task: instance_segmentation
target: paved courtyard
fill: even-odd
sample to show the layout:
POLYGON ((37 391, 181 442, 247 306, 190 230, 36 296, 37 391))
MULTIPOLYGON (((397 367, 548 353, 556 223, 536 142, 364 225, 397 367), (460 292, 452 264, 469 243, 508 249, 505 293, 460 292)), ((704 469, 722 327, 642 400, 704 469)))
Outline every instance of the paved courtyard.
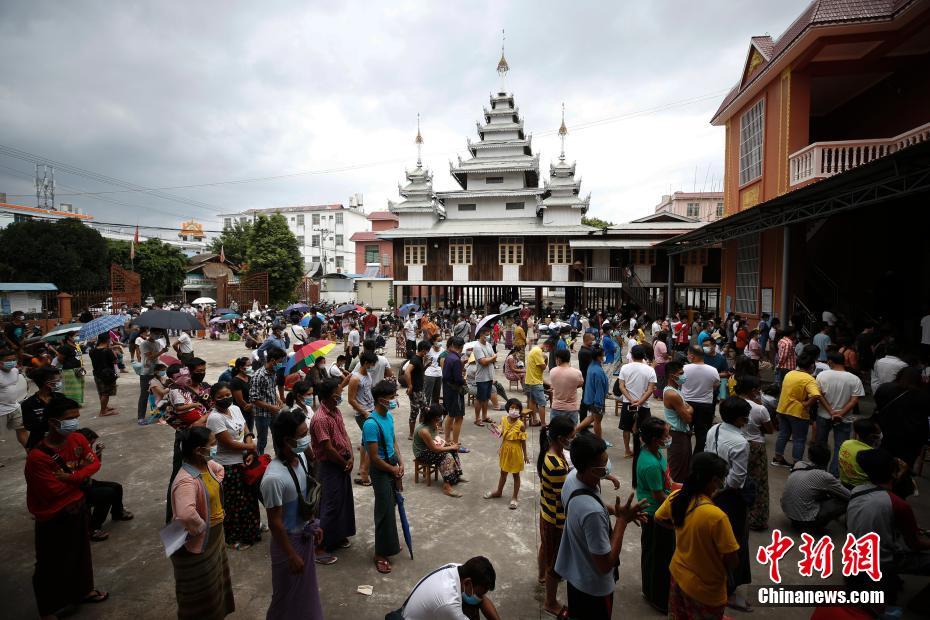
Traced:
MULTIPOLYGON (((485 429, 472 425, 470 412, 463 427, 463 442, 473 450, 461 459, 468 482, 460 487, 465 496, 457 500, 443 496, 439 485, 414 484, 411 470, 405 480, 406 505, 413 532, 415 558, 411 560, 405 550, 394 558, 394 571, 380 576, 373 567, 372 494, 370 488, 354 487, 358 535, 335 565, 317 567, 326 618, 381 619, 387 611, 400 605, 416 580, 438 565, 481 554, 490 558, 497 571, 497 588, 491 595, 504 618, 543 618, 540 588, 536 585, 537 503, 538 486, 534 470, 524 472, 519 509, 510 511, 505 500, 483 500, 480 495, 497 482, 497 440, 485 429), (356 593, 358 585, 373 585, 372 597, 356 593)), ((172 568, 159 543, 158 530, 163 524, 165 499, 170 468, 173 431, 167 426, 138 427, 134 422, 139 379, 132 373, 121 375, 115 405, 122 415, 98 420, 96 395, 90 380, 82 424, 97 431, 107 443, 99 479, 120 481, 124 488, 126 505, 137 517, 132 521, 105 525, 111 532, 110 540, 93 545, 96 584, 112 593, 105 604, 83 606, 74 618, 170 618, 176 613, 172 568)), ((0 599, 4 603, 3 617, 13 619, 37 617, 30 581, 34 562, 32 521, 26 509, 22 451, 10 432, 3 430, 0 441, 0 524, 0 547, 4 554, 0 576, 0 599)), ((229 553, 237 608, 233 618, 263 618, 270 599, 268 534, 260 544, 246 551, 229 553)), ((640 531, 630 528, 624 542, 613 617, 661 618, 643 601, 640 592, 640 531)), ((246 352, 241 343, 195 341, 195 352, 209 362, 207 381, 214 381, 230 359, 246 352)), ((630 493, 630 462, 623 459, 620 433, 612 416, 604 421, 615 471, 624 483, 619 492, 624 498, 630 493)), ((777 507, 787 470, 769 469, 772 506, 771 528, 789 526, 777 507)), ((809 608, 757 608, 752 617, 789 619, 810 617, 809 608)), ((800 556, 795 547, 781 564, 786 583, 817 583, 799 576, 796 563, 800 556)), ((406 428, 408 405, 403 395, 395 415, 398 430, 406 428)), ((918 515, 930 515, 930 502, 925 494, 912 500, 918 515)), ((768 583, 767 568, 753 565, 754 584, 768 583)), ((837 525, 832 532, 837 543, 835 566, 839 566, 839 552, 845 532, 837 525)), ((751 549, 768 542, 770 533, 751 533, 751 549)), ((531 429, 531 453, 534 463, 538 445, 538 429, 531 429)), ((400 441, 406 460, 413 462, 405 432, 400 441)), ((347 414, 347 428, 353 440, 358 439, 358 429, 347 414)), ((924 585, 909 579, 905 598, 924 585)), ((612 501, 615 491, 605 488, 605 497, 612 501)))

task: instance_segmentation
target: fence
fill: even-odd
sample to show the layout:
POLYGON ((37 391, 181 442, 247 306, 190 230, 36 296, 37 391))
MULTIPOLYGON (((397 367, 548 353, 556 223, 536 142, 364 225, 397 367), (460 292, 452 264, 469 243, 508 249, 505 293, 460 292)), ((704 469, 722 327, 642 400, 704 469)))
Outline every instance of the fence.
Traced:
POLYGON ((320 297, 320 287, 319 282, 304 276, 295 288, 294 295, 297 300, 305 302, 309 304, 315 304, 319 303, 320 297))
POLYGON ((224 307, 229 307, 234 300, 240 309, 250 309, 256 300, 261 307, 269 303, 268 280, 268 272, 261 272, 244 276, 240 276, 239 283, 228 283, 228 275, 213 279, 216 284, 216 295, 217 303, 224 307))
POLYGON ((140 275, 133 271, 128 270, 116 264, 111 264, 110 273, 110 285, 113 311, 117 310, 125 305, 130 307, 141 305, 141 282, 140 275))

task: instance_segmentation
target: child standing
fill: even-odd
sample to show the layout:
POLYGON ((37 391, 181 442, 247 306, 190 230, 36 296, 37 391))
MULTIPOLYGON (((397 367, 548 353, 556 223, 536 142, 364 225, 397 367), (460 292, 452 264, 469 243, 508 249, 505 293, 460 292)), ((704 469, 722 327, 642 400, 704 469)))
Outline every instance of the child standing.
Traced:
POLYGON ((520 473, 529 462, 526 444, 527 435, 525 425, 521 419, 522 411, 522 403, 516 399, 509 399, 505 406, 506 414, 502 420, 500 431, 502 440, 499 452, 500 478, 496 491, 488 491, 482 496, 486 499, 502 497, 503 490, 508 474, 512 474, 514 483, 513 494, 509 506, 512 511, 518 507, 518 497, 520 486, 520 473))

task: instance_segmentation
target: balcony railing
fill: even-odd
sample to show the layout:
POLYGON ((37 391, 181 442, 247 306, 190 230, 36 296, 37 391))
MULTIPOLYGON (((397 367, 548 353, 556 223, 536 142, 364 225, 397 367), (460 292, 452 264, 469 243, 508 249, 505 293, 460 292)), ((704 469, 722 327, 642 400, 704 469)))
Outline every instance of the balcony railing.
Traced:
POLYGON ((594 266, 590 266, 585 268, 585 281, 592 282, 604 282, 602 283, 612 282, 619 283, 622 279, 622 267, 594 266))
POLYGON ((850 141, 816 142, 789 156, 790 182, 792 186, 814 179, 826 178, 855 168, 915 144, 930 141, 930 122, 891 138, 850 141))

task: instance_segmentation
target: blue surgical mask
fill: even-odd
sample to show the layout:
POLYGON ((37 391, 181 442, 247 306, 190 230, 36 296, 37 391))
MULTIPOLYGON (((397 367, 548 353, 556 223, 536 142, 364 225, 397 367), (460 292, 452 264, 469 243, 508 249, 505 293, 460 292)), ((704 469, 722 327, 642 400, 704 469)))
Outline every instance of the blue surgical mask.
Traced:
POLYGON ((309 396, 304 398, 304 404, 311 406, 313 402, 313 397, 312 397, 309 396))
POLYGON ((672 445, 672 439, 673 438, 669 437, 662 442, 661 447, 667 449, 672 445))
POLYGON ((216 458, 218 450, 218 447, 219 446, 215 445, 210 448, 209 459, 213 460, 214 459, 216 458))
POLYGON ((683 374, 678 377, 677 381, 679 385, 679 386, 683 386, 685 383, 687 376, 683 374))
POLYGON ((335 399, 335 403, 337 406, 343 402, 343 398, 341 395, 335 399))
POLYGON ((73 418, 71 419, 63 420, 59 420, 58 425, 58 432, 63 435, 68 435, 75 431, 79 428, 79 418, 73 418))
POLYGON ((274 370, 280 370, 284 369, 285 365, 282 361, 274 365, 274 370))
POLYGON ((480 606, 483 599, 473 594, 469 594, 462 591, 462 598, 463 602, 469 605, 476 606, 480 606))
POLYGON ((14 369, 17 365, 17 362, 14 360, 10 360, 8 361, 4 361, 3 364, 3 368, 6 370, 10 370, 14 369))
POLYGON ((155 374, 159 377, 163 377, 162 378, 167 376, 167 371, 160 371, 155 374))
POLYGON ((296 440, 294 448, 295 453, 300 454, 306 451, 310 445, 311 439, 309 435, 308 435, 296 440))
POLYGON ((398 403, 396 399, 391 399, 387 404, 387 409, 389 410, 393 410, 397 408, 398 407, 398 403))
POLYGON ((63 388, 63 381, 59 380, 50 384, 49 387, 53 392, 60 392, 63 388))

